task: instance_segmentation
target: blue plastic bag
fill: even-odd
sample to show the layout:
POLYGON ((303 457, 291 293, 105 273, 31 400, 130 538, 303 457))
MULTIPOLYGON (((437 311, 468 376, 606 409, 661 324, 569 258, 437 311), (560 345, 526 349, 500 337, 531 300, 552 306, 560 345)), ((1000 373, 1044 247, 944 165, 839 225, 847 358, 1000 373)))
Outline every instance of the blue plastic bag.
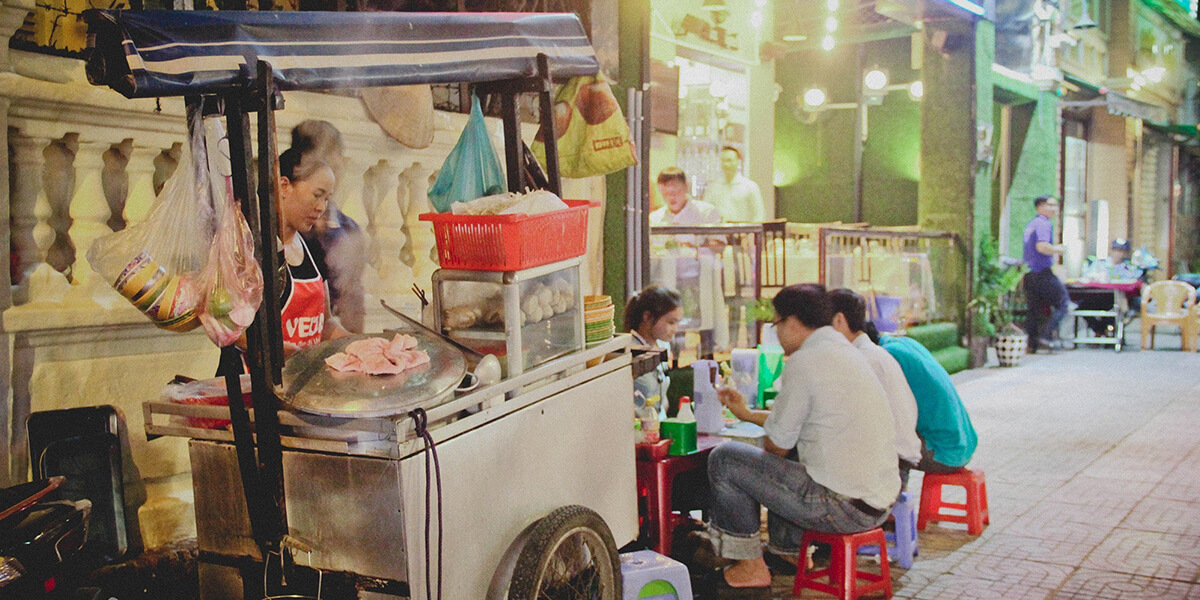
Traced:
POLYGON ((465 202, 484 196, 507 192, 505 178, 491 143, 478 98, 472 95, 472 106, 470 115, 464 130, 457 143, 446 159, 435 182, 428 192, 431 205, 439 212, 448 212, 453 202, 465 202))

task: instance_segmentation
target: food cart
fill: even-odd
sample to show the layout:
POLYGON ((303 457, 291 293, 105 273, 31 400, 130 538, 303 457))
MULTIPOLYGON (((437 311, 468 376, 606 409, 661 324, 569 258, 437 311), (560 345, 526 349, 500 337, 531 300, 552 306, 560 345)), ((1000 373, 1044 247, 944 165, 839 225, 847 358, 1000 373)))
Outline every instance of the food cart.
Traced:
MULTIPOLYGON (((358 387, 324 374, 322 358, 341 347, 337 340, 304 351, 283 364, 278 281, 266 276, 262 304, 247 334, 251 405, 191 406, 158 401, 145 403, 147 434, 189 437, 196 505, 202 598, 320 597, 575 598, 621 598, 618 547, 637 537, 635 466, 629 410, 633 382, 628 335, 528 366, 498 382, 467 391, 457 384, 465 371, 464 356, 436 334, 409 326, 435 359, 421 376, 383 378, 358 387), (206 420, 231 421, 233 430, 198 426, 206 420)), ((555 139, 550 94, 552 81, 596 73, 599 64, 575 15, 116 11, 87 11, 92 50, 88 78, 130 97, 215 96, 228 125, 234 193, 255 237, 255 254, 265 274, 277 273, 277 160, 259 160, 255 192, 251 114, 256 116, 258 157, 276 157, 274 111, 283 108, 281 90, 314 90, 425 83, 471 83, 477 92, 501 95, 509 190, 520 190, 527 167, 518 125, 520 93, 538 92, 546 139, 555 139)), ((559 194, 555 144, 547 145, 548 189, 559 194)), ((242 395, 237 376, 227 377, 229 398, 242 395)))

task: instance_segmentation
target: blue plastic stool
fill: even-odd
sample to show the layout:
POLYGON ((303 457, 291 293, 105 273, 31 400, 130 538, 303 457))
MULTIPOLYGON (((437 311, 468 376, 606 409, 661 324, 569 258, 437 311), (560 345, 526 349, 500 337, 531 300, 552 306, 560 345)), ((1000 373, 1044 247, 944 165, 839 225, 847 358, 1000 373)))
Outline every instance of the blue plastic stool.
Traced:
POLYGON ((621 571, 623 582, 623 600, 691 600, 693 596, 690 579, 690 575, 686 566, 679 562, 649 550, 643 550, 620 555, 621 571))
MULTIPOLYGON (((895 523, 895 533, 889 532, 885 534, 889 545, 888 555, 896 559, 898 566, 905 569, 910 569, 919 550, 917 531, 917 503, 913 495, 908 492, 902 492, 891 513, 895 523)), ((859 555, 878 555, 878 549, 873 546, 867 546, 860 549, 859 555)))

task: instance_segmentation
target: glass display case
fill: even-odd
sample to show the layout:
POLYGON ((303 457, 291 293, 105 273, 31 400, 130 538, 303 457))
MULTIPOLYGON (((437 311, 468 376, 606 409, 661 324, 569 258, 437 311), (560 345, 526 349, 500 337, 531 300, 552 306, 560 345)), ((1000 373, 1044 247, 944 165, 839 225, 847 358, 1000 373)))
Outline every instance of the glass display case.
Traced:
POLYGON ((583 303, 580 282, 580 259, 576 258, 528 269, 515 271, 475 271, 440 269, 433 274, 433 309, 437 330, 482 353, 496 355, 500 360, 507 377, 512 377, 552 359, 584 349, 583 303))

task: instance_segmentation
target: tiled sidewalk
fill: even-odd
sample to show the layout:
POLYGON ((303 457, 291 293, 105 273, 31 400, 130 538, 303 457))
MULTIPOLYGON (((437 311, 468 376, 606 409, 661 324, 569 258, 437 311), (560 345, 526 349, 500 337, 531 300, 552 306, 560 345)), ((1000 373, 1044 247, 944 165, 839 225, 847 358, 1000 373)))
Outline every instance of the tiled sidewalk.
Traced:
MULTIPOLYGON (((981 443, 971 466, 986 470, 992 524, 978 537, 967 535, 963 527, 933 525, 920 535, 921 552, 911 571, 892 566, 895 598, 927 600, 994 598, 1001 599, 1157 600, 1200 599, 1200 354, 1178 352, 1179 338, 1160 333, 1158 351, 1138 351, 1138 331, 1132 330, 1126 350, 1084 349, 1028 357, 1018 369, 983 368, 954 376, 978 432, 981 443)), ((792 577, 777 577, 772 591, 720 591, 718 598, 790 598, 792 577)), ((920 478, 915 476, 908 489, 919 494, 920 478)), ((806 591, 804 598, 829 597, 806 591)))

